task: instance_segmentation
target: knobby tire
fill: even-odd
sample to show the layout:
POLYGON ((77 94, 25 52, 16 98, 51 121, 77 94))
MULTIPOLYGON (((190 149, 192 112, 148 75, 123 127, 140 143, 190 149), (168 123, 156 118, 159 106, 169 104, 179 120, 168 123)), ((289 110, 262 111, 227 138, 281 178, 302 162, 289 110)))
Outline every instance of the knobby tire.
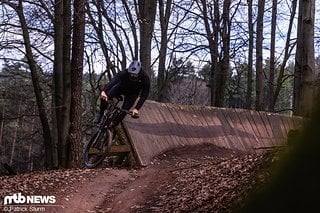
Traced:
POLYGON ((91 138, 86 144, 84 150, 84 163, 86 168, 94 168, 98 166, 107 156, 110 150, 113 137, 112 132, 108 129, 99 129, 91 138))

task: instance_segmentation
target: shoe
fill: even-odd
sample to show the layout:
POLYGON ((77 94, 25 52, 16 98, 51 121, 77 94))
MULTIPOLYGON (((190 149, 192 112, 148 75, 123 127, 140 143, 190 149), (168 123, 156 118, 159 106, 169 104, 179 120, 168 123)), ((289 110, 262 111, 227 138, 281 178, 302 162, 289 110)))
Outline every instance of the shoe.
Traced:
POLYGON ((95 117, 93 121, 95 124, 99 124, 101 120, 102 116, 102 114, 98 113, 95 115, 95 117))

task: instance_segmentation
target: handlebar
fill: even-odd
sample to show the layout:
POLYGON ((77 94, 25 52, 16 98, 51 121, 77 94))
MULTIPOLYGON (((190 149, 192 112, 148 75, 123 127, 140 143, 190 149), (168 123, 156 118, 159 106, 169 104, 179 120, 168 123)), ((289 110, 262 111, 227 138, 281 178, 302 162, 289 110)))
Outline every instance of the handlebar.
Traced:
POLYGON ((141 115, 137 114, 134 115, 132 111, 122 109, 118 107, 117 108, 117 109, 126 113, 130 115, 131 115, 132 118, 136 119, 140 117, 140 116, 141 115))
POLYGON ((133 115, 133 112, 129 110, 121 109, 118 105, 119 102, 122 101, 123 101, 123 96, 119 96, 113 99, 116 101, 115 103, 109 100, 107 100, 111 102, 110 103, 114 105, 114 106, 117 110, 125 112, 127 114, 131 115, 132 118, 136 119, 140 117, 140 115, 138 114, 133 115))

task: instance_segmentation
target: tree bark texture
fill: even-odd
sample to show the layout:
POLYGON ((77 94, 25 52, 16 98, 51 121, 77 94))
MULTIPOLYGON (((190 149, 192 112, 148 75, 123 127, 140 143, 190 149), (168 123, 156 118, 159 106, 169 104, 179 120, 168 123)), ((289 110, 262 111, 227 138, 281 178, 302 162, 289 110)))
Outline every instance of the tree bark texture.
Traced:
MULTIPOLYGON (((63 14, 63 0, 55 0, 54 30, 55 34, 54 39, 54 48, 55 46, 54 54, 54 58, 53 77, 54 85, 52 93, 53 95, 54 110, 53 115, 53 126, 52 131, 53 135, 52 139, 53 147, 53 163, 55 167, 58 167, 59 161, 58 160, 58 156, 63 156, 63 143, 61 140, 61 134, 62 128, 61 130, 62 116, 62 108, 64 104, 63 101, 63 60, 63 39, 64 41, 63 34, 64 25, 63 14)), ((61 161, 63 167, 65 167, 61 161)))
POLYGON ((263 0, 259 0, 258 3, 258 11, 257 24, 257 28, 256 33, 257 31, 256 40, 256 100, 255 109, 259 111, 263 110, 264 108, 263 104, 264 102, 264 93, 263 68, 263 21, 264 13, 265 1, 263 0))
MULTIPOLYGON (((140 25, 140 60, 146 72, 150 77, 151 75, 151 43, 154 26, 155 21, 157 4, 157 0, 140 0, 138 1, 139 7, 139 12, 138 16, 140 25)), ((134 58, 137 59, 139 58, 134 58)))
POLYGON ((246 107, 247 109, 251 109, 252 104, 252 100, 253 82, 253 59, 254 39, 254 33, 253 14, 253 0, 247 0, 248 6, 248 20, 249 38, 248 57, 248 67, 247 82, 246 101, 246 107))
POLYGON ((75 0, 74 3, 73 33, 71 68, 71 83, 72 87, 71 106, 70 120, 71 118, 70 135, 71 154, 70 165, 72 167, 79 167, 82 163, 81 149, 82 147, 82 120, 81 122, 82 108, 81 102, 82 98, 82 87, 83 69, 84 47, 85 20, 85 0, 75 0))
POLYGON ((315 67, 314 44, 314 32, 315 10, 315 0, 300 0, 299 6, 298 28, 295 66, 294 81, 294 114, 301 116, 309 117, 312 111, 315 88, 315 67))
POLYGON ((270 52, 269 71, 268 91, 268 111, 273 112, 274 112, 274 88, 275 68, 275 43, 276 37, 275 39, 276 34, 277 14, 277 0, 273 0, 272 9, 271 31, 271 37, 270 52))
POLYGON ((165 5, 163 0, 159 0, 159 9, 160 17, 161 37, 160 47, 159 58, 158 75, 157 79, 158 97, 158 101, 164 101, 166 90, 166 85, 167 83, 165 79, 165 68, 167 49, 168 39, 167 30, 168 32, 168 27, 171 11, 172 0, 168 0, 165 5), (166 6, 166 8, 163 7, 166 6))
POLYGON ((231 25, 230 18, 230 10, 231 0, 224 0, 223 6, 222 23, 222 27, 220 32, 221 36, 222 44, 222 59, 218 70, 216 73, 216 82, 215 80, 216 89, 215 106, 219 107, 223 107, 225 103, 225 95, 226 91, 227 79, 229 74, 230 52, 230 29, 231 25))

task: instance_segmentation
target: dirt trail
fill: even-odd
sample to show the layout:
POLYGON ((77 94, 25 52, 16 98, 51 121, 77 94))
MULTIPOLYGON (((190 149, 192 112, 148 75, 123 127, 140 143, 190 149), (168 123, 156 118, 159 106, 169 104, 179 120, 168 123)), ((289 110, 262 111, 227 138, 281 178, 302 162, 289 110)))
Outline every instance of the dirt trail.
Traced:
POLYGON ((113 192, 115 187, 120 186, 122 182, 128 181, 134 172, 124 169, 114 169, 110 170, 103 170, 97 173, 95 177, 89 179, 84 183, 77 183, 74 188, 75 188, 75 192, 58 198, 58 203, 60 206, 56 208, 57 212, 74 213, 78 212, 81 213, 85 212, 89 212, 98 207, 104 200, 108 194, 113 192))
POLYGON ((46 206, 45 212, 70 213, 101 212, 121 213, 140 212, 172 212, 176 211, 191 212, 210 212, 219 209, 223 211, 239 196, 236 192, 241 192, 252 183, 252 178, 262 159, 262 155, 250 155, 238 151, 225 149, 210 145, 200 145, 191 147, 187 146, 172 150, 155 158, 149 166, 135 169, 115 168, 84 169, 51 171, 18 175, 13 177, 0 177, 0 195, 3 196, 21 192, 25 195, 56 195, 56 206, 50 207, 46 206))
POLYGON ((151 200, 156 194, 163 193, 160 188, 173 181, 172 171, 186 169, 179 166, 188 167, 200 165, 204 158, 212 156, 222 156, 229 157, 233 155, 235 151, 218 148, 214 146, 196 146, 191 148, 189 147, 173 150, 156 158, 149 166, 137 169, 109 169, 100 171, 92 178, 84 184, 79 184, 75 187, 77 191, 60 198, 62 207, 59 212, 71 213, 80 212, 111 212, 117 213, 140 212, 151 211, 145 210, 147 202, 151 200), (188 164, 181 163, 188 160, 188 164))
POLYGON ((108 212, 127 213, 140 208, 139 204, 144 203, 155 192, 152 190, 162 182, 166 182, 170 178, 164 165, 159 164, 137 169, 128 170, 126 169, 119 169, 103 170, 97 173, 95 177, 86 182, 86 184, 80 183, 75 184, 75 191, 66 195, 59 197, 58 202, 59 206, 51 209, 51 211, 69 213, 98 212, 108 212))

